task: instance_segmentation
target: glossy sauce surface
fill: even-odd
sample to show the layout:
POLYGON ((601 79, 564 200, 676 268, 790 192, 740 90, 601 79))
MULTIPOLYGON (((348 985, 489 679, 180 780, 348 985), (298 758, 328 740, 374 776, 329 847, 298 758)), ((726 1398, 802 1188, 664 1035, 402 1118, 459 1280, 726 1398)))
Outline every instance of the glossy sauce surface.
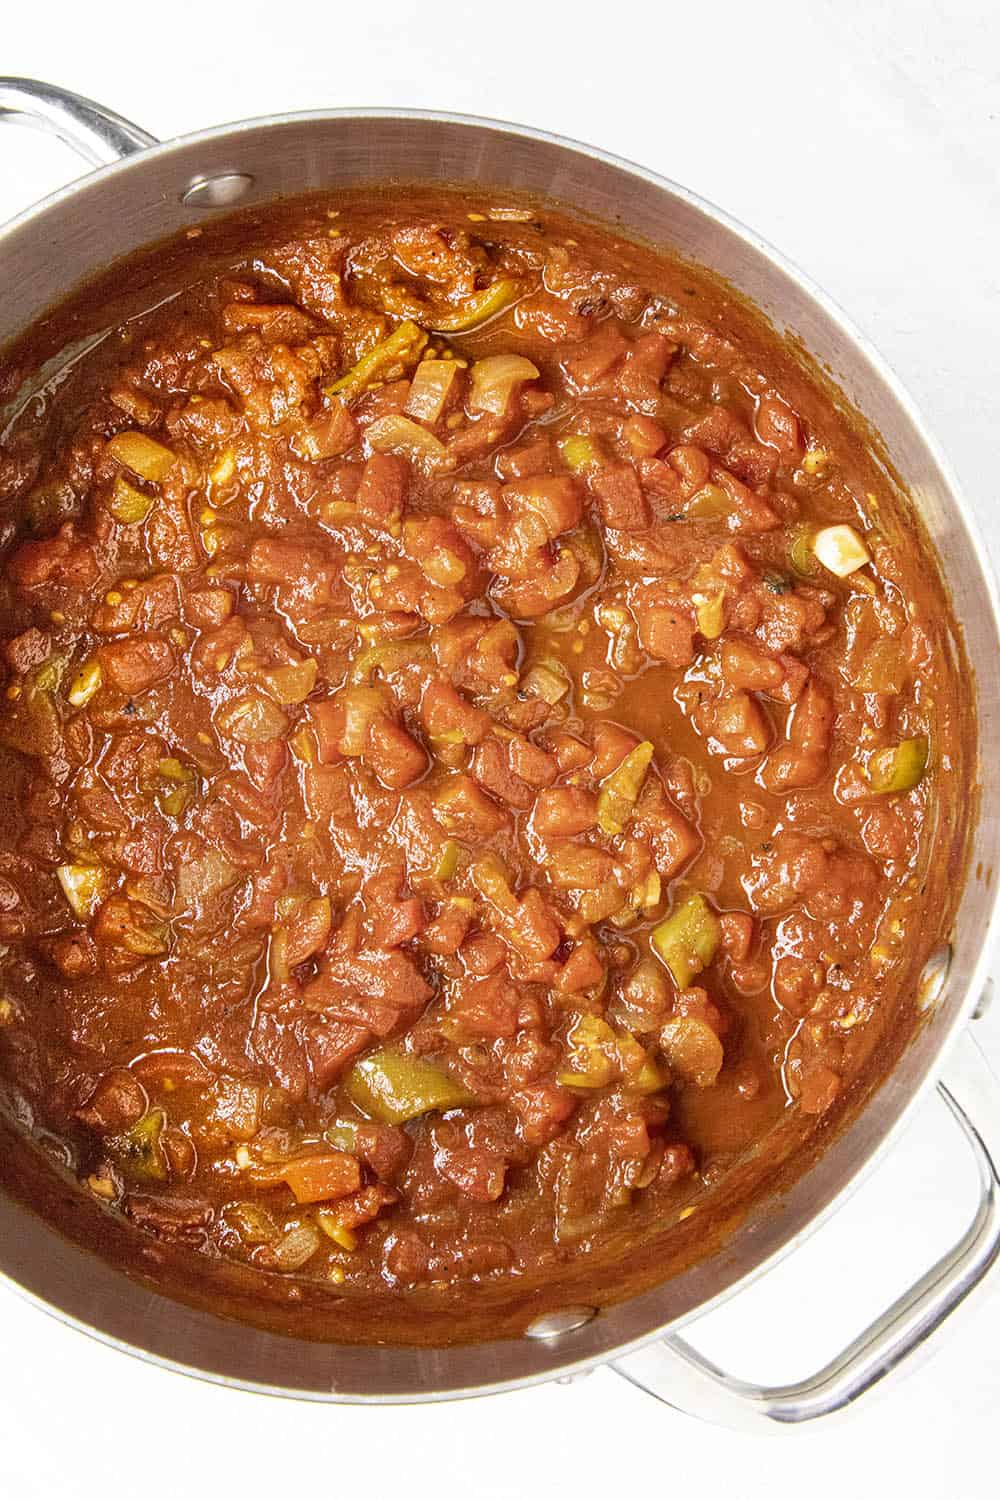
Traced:
POLYGON ((287 1279, 369 1294, 541 1278, 620 1237, 682 1224, 793 1113, 804 1136, 839 1109, 912 996, 916 966, 945 934, 965 850, 970 731, 943 589, 914 525, 845 425, 726 304, 677 266, 548 210, 415 194, 307 206, 251 223, 201 266, 188 248, 169 300, 112 328, 9 424, 0 457, 4 514, 0 1070, 18 1107, 94 1197, 147 1235, 287 1279))

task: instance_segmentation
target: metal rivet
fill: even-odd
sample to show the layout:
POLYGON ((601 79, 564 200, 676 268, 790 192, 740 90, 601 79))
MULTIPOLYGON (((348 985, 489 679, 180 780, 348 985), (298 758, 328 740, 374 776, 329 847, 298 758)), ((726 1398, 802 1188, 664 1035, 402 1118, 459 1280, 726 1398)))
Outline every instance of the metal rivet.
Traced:
POLYGON ((934 952, 925 965, 918 985, 916 1001, 918 1009, 922 1012, 930 1010, 941 998, 950 969, 952 960, 952 949, 950 945, 945 944, 934 952))
POLYGON ((202 208, 224 207, 239 201, 254 184, 254 178, 249 174, 230 172, 197 177, 193 179, 181 195, 181 202, 186 206, 202 208))
POLYGON ((576 1306, 541 1315, 525 1328, 525 1337, 540 1340, 549 1340, 574 1331, 587 1324, 596 1314, 597 1308, 582 1306, 576 1306))

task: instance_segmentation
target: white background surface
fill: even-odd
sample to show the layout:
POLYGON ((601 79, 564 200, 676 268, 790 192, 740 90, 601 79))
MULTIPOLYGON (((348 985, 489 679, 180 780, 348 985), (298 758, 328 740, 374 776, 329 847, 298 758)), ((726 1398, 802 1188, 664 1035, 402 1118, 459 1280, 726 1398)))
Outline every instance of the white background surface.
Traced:
MULTIPOLYGON (((902 374, 953 459, 1000 559, 996 482, 1000 313, 1000 11, 993 0, 786 0, 676 6, 668 0, 505 5, 517 18, 499 18, 489 4, 311 3, 36 4, 4 6, 0 71, 42 77, 93 96, 163 137, 252 114, 350 104, 442 108, 512 118, 599 144, 676 178, 744 219, 806 268, 848 309, 902 374)), ((907 1496, 907 1500, 983 1500, 997 1494, 995 1426, 1000 1384, 1000 1272, 992 1287, 916 1373, 868 1400, 841 1423, 756 1440, 709 1429, 659 1406, 605 1369, 574 1383, 441 1408, 345 1409, 281 1403, 201 1385, 128 1360, 61 1328, 6 1291, 0 1292, 0 1497, 72 1500, 201 1500, 201 1496, 398 1495, 407 1500, 637 1493, 760 1496, 907 1496)), ((826 1358, 957 1236, 973 1203, 970 1167, 939 1105, 930 1104, 874 1180, 788 1264, 698 1327, 694 1341, 746 1378, 794 1378, 826 1358)), ((75 164, 55 141, 10 129, 0 134, 0 219, 75 176, 75 164)), ((1000 1068, 1000 1014, 977 1024, 986 1049, 1000 1068)))

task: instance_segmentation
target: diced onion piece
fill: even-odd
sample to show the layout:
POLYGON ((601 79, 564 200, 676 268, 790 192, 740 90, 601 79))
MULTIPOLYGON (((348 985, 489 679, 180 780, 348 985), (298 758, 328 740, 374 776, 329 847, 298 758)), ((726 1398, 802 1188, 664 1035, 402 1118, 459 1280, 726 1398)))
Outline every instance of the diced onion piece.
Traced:
POLYGON ((457 553, 441 542, 428 547, 424 531, 425 522, 410 520, 404 523, 403 532, 404 549, 412 556, 417 557, 421 569, 431 582, 443 588, 454 587, 466 577, 467 564, 457 553))
POLYGON ((108 874, 102 865, 86 865, 66 864, 57 867, 56 874, 64 894, 75 915, 82 921, 88 921, 94 914, 104 898, 108 885, 108 874))
POLYGON ((331 923, 331 903, 329 897, 308 898, 297 893, 289 893, 289 905, 286 911, 282 909, 283 897, 276 904, 276 911, 282 923, 272 929, 268 960, 271 977, 281 983, 286 982, 295 968, 324 949, 329 938, 331 923))
POLYGON ((851 677, 852 685, 864 693, 895 694, 901 692, 908 676, 907 655, 902 640, 883 636, 874 642, 851 677))
POLYGON ((729 515, 733 510, 733 503, 730 497, 722 487, 713 483, 705 485, 693 495, 686 505, 686 514, 697 519, 718 519, 729 515))
POLYGON ((288 960, 288 934, 278 927, 271 935, 271 940, 267 950, 267 976, 272 984, 287 984, 292 973, 292 967, 288 960))
POLYGON ((307 658, 298 663, 266 670, 262 675, 267 686, 281 704, 297 704, 303 702, 314 689, 318 674, 318 662, 313 658, 307 658))
POLYGON ((929 753, 929 744, 926 736, 921 735, 875 752, 868 762, 867 775, 873 791, 879 794, 900 793, 911 790, 920 782, 926 770, 929 753))
POLYGON ((168 951, 169 928, 167 923, 141 901, 124 898, 113 898, 102 907, 98 920, 100 939, 142 957, 160 956, 168 951))
POLYGON ((454 359, 424 359, 418 366, 413 376, 407 401, 404 409, 407 415, 422 422, 433 424, 440 418, 458 372, 458 366, 454 359))
POLYGON ((801 465, 802 469, 809 475, 815 475, 829 459, 829 454, 822 448, 810 449, 804 454, 801 465))
POLYGON ((425 639, 378 642, 366 648, 352 661, 349 671, 349 681, 353 684, 361 684, 370 682, 373 672, 377 670, 385 676, 410 665, 417 665, 431 661, 431 647, 425 639))
POLYGON ((271 1260, 279 1271, 287 1272, 299 1270, 314 1255, 321 1245, 321 1235, 312 1225, 303 1224, 291 1229, 271 1250, 271 1260))
POLYGON ((505 412, 514 387, 539 377, 539 370, 531 361, 521 355, 501 354, 487 357, 478 361, 472 366, 469 405, 472 410, 487 412, 499 416, 505 412))
POLYGON ((871 557, 862 539, 851 525, 841 524, 822 529, 815 536, 812 549, 821 564, 838 577, 846 577, 870 563, 871 557))
POLYGON ((391 1124, 400 1124, 431 1111, 444 1111, 475 1103, 474 1097, 442 1069, 426 1060, 387 1047, 367 1056, 353 1066, 344 1083, 345 1094, 370 1117, 391 1124))
POLYGON ((522 694, 538 698, 553 706, 566 696, 570 688, 570 682, 564 671, 559 665, 542 662, 534 665, 525 673, 520 682, 520 690, 522 694))
POLYGON ((522 285, 513 279, 500 279, 490 286, 468 297, 457 310, 450 313, 434 313, 430 320, 435 332, 460 332, 472 329, 501 312, 521 295, 522 285))
POLYGON ((707 640, 715 640, 721 635, 724 627, 724 611, 725 589, 723 588, 710 597, 696 596, 696 619, 699 632, 707 640))
POLYGON ((241 877, 241 870, 222 851, 209 846, 200 854, 191 859, 181 861, 177 868, 176 891, 178 905, 181 910, 190 910, 198 903, 209 899, 226 888, 235 884, 241 877))
POLYGON ((366 430, 366 437, 371 449, 380 452, 398 452, 410 457, 436 463, 447 457, 447 449, 434 434, 409 418, 397 413, 391 413, 369 424, 366 430))
POLYGON ((251 1245, 269 1244, 276 1240, 281 1232, 273 1215, 259 1204, 249 1201, 243 1201, 229 1206, 225 1211, 225 1219, 235 1227, 244 1243, 251 1245))
POLYGON ((347 757, 358 757, 364 754, 369 730, 373 721, 386 710, 384 694, 376 688, 352 687, 343 691, 338 700, 343 709, 343 726, 338 747, 340 753, 347 757))
POLYGON ((661 1049, 672 1071, 684 1081, 703 1088, 710 1087, 715 1083, 724 1061, 723 1045, 716 1032, 704 1021, 692 1016, 679 1016, 667 1022, 660 1032, 659 1039, 661 1049))
POLYGON ((639 909, 652 910, 659 904, 662 892, 662 882, 659 872, 654 869, 643 880, 633 888, 631 895, 632 904, 639 909))
POLYGON ((301 887, 287 892, 276 899, 275 906, 275 914, 279 921, 284 921, 303 908, 308 898, 305 890, 301 887))
POLYGON ((718 918, 701 892, 695 892, 653 929, 651 939, 654 949, 672 975, 679 990, 688 989, 694 978, 711 963, 721 939, 721 926, 718 918))
POLYGON ((406 320, 370 350, 349 370, 325 390, 325 394, 341 393, 345 401, 349 402, 362 393, 375 382, 400 378, 420 357, 428 341, 428 334, 411 320, 406 320))
POLYGON ((124 524, 135 524, 145 520, 154 504, 154 499, 129 483, 122 475, 117 475, 108 505, 108 509, 115 519, 124 524))
POLYGON ((600 576, 605 566, 605 557, 603 544, 600 533, 592 526, 584 524, 565 538, 565 551, 570 553, 576 560, 579 567, 579 581, 585 584, 593 584, 600 576))
POLYGON ((467 572, 467 566, 460 556, 445 546, 440 546, 424 554, 420 560, 421 570, 430 581, 441 588, 451 588, 462 582, 467 572))
POLYGON ((637 1031, 649 1032, 666 1012, 670 996, 670 989, 661 965, 651 958, 643 958, 635 967, 623 986, 619 1012, 624 1014, 628 1025, 637 1031))
POLYGON ((472 867, 471 874, 473 882, 479 892, 502 912, 513 914, 516 910, 516 903, 506 867, 498 856, 492 853, 487 853, 472 867))
POLYGON ((84 663, 73 678, 67 695, 69 703, 74 707, 82 707, 88 703, 100 689, 103 679, 102 667, 99 660, 95 657, 84 663))
POLYGON ((575 472, 582 472, 599 464, 602 456, 594 439, 586 435, 571 434, 559 441, 559 449, 568 467, 575 472))
POLYGON ((107 450, 117 461, 140 477, 157 484, 167 477, 177 460, 175 454, 169 449, 142 433, 132 431, 119 434, 109 440, 107 450))
POLYGON ((216 722, 223 733, 242 744, 258 744, 282 737, 288 729, 289 723, 282 711, 270 700, 257 693, 250 693, 232 702, 217 713, 216 722))
POLYGON ((288 738, 289 747, 296 759, 306 765, 314 765, 316 760, 316 749, 314 737, 308 727, 304 727, 288 738))

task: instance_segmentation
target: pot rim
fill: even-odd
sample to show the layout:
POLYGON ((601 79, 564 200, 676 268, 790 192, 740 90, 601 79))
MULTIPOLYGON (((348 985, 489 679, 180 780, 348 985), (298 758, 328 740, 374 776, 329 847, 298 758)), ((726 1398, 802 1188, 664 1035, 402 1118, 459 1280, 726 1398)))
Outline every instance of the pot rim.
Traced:
MULTIPOLYGON (((948 457, 897 372, 838 303, 798 265, 750 227, 696 192, 629 159, 563 135, 504 120, 447 111, 377 107, 343 107, 329 110, 292 111, 243 119, 185 134, 136 150, 122 159, 89 172, 33 204, 0 227, 0 245, 98 180, 138 171, 203 145, 235 144, 252 132, 352 121, 418 121, 436 125, 498 132, 590 160, 634 177, 726 229, 756 257, 769 263, 822 311, 868 367, 872 368, 918 436, 942 479, 978 565, 978 582, 986 591, 994 634, 1000 637, 1000 595, 979 524, 948 457)), ((425 1387, 418 1391, 364 1393, 277 1385, 211 1370, 170 1357, 106 1331, 31 1290, 0 1269, 3 1280, 40 1309, 105 1344, 182 1374, 257 1393, 317 1401, 394 1405, 496 1394, 582 1373, 599 1364, 632 1353, 714 1309, 768 1272, 826 1222, 847 1200, 892 1149, 937 1082, 959 1034, 973 1012, 986 979, 992 945, 1000 929, 1000 885, 990 898, 988 919, 963 998, 938 1039, 931 1060, 888 1126, 880 1127, 843 1184, 821 1208, 758 1263, 689 1311, 648 1328, 632 1338, 579 1342, 576 1333, 548 1345, 566 1344, 565 1358, 540 1362, 543 1367, 511 1378, 462 1386, 425 1387)), ((881 1084, 840 1138, 851 1137, 861 1119, 878 1112, 881 1084)), ((426 1353, 456 1353, 467 1347, 483 1352, 495 1346, 480 1344, 426 1353)), ((815 1176, 823 1157, 804 1171, 798 1183, 815 1176)), ((630 229, 625 221, 617 229, 627 237, 630 229)))

